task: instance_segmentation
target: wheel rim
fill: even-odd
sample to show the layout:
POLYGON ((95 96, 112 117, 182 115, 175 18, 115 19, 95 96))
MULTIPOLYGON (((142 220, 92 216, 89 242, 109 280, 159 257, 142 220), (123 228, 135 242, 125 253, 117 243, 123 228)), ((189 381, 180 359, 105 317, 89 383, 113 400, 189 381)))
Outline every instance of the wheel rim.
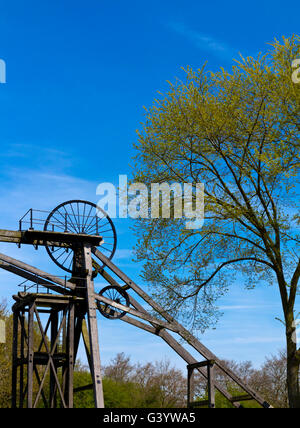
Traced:
MULTIPOLYGON (((109 286, 104 288, 104 289, 100 291, 99 295, 107 298, 125 306, 129 307, 130 303, 128 294, 120 287, 114 286, 109 286)), ((118 309, 106 303, 97 301, 97 306, 101 314, 105 317, 109 319, 120 319, 127 313, 118 309)))
MULTIPOLYGON (((113 223, 109 216, 99 207, 93 203, 87 201, 77 200, 72 200, 61 204, 51 212, 46 221, 44 228, 45 231, 51 231, 102 236, 104 240, 104 244, 98 247, 105 256, 112 259, 116 250, 117 238, 115 228, 113 223)), ((61 268, 69 273, 73 273, 73 251, 71 247, 68 248, 54 247, 50 245, 46 245, 46 249, 51 259, 61 268)))

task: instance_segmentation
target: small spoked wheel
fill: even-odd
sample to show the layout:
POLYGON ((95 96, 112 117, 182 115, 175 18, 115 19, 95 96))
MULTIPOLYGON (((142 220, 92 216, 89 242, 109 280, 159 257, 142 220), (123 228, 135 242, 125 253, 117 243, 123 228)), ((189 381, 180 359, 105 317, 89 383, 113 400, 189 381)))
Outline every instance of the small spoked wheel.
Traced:
MULTIPOLYGON (((130 307, 130 301, 129 296, 125 290, 118 286, 108 286, 100 291, 99 295, 104 297, 124 306, 130 307)), ((97 301, 97 305, 100 312, 103 316, 109 319, 119 319, 126 315, 126 312, 119 309, 111 305, 104 302, 97 301)))
MULTIPOLYGON (((51 212, 46 221, 44 228, 45 231, 59 232, 77 234, 95 235, 103 238, 104 242, 99 248, 107 258, 112 259, 116 250, 117 239, 115 227, 111 219, 101 208, 90 202, 79 200, 71 200, 60 205, 51 212)), ((46 245, 46 249, 51 259, 61 268, 67 272, 73 273, 73 251, 71 246, 57 247, 50 243, 46 245)))

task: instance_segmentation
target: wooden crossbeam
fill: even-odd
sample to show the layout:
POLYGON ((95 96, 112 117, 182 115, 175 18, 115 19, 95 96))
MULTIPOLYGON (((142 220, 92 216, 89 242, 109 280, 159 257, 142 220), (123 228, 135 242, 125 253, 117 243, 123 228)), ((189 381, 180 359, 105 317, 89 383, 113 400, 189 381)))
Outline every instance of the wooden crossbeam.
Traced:
POLYGON ((89 390, 92 390, 93 388, 93 384, 89 384, 87 385, 75 388, 74 391, 74 393, 81 392, 89 390))
POLYGON ((248 394, 244 395, 243 395, 232 397, 232 399, 230 401, 234 403, 235 402, 248 401, 253 400, 252 396, 248 394))
POLYGON ((195 401, 191 403, 190 403, 189 407, 196 407, 196 408, 200 407, 204 407, 209 406, 210 403, 209 400, 198 400, 200 401, 195 401))
POLYGON ((197 368, 204 367, 208 367, 206 366, 215 364, 215 361, 213 360, 208 360, 200 362, 199 362, 191 364, 190 363, 187 367, 188 369, 192 369, 192 370, 197 368))
POLYGON ((0 242, 4 242, 15 243, 20 244, 23 236, 22 232, 18 231, 4 230, 0 229, 0 242))
POLYGON ((79 244, 83 242, 88 242, 92 245, 98 246, 103 243, 103 237, 96 235, 92 235, 69 233, 58 232, 44 231, 32 230, 22 231, 18 231, 6 230, 0 229, 0 242, 13 243, 20 244, 25 244, 37 246, 41 246, 68 247, 72 244, 79 244))
POLYGON ((96 235, 90 235, 78 233, 60 232, 43 231, 33 230, 30 230, 23 232, 23 239, 28 244, 32 243, 36 241, 48 242, 52 243, 50 245, 55 246, 53 243, 57 243, 57 246, 61 246, 61 244, 82 244, 82 242, 89 243, 90 245, 99 246, 103 241, 103 237, 96 235))

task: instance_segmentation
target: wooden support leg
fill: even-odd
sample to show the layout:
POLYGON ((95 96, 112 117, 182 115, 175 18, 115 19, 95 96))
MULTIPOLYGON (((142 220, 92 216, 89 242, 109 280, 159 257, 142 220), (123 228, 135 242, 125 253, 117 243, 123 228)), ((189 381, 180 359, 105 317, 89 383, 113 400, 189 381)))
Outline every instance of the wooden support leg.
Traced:
MULTIPOLYGON (((58 331, 58 312, 55 310, 53 310, 50 316, 51 318, 51 348, 52 350, 55 343, 58 331)), ((52 371, 50 373, 50 408, 56 408, 57 404, 56 394, 57 388, 55 378, 52 371)))
POLYGON ((207 370, 208 386, 208 392, 209 408, 215 408, 215 389, 214 368, 214 364, 213 362, 209 362, 207 366, 207 370))
POLYGON ((68 377, 67 394, 66 401, 68 408, 73 408, 73 385, 74 363, 74 346, 75 314, 75 308, 74 303, 71 303, 69 308, 68 331, 68 377))
POLYGON ((16 408, 17 406, 17 390, 18 368, 17 362, 18 352, 18 330, 19 320, 17 311, 14 311, 13 316, 13 349, 12 354, 13 358, 12 365, 12 408, 16 408))
MULTIPOLYGON (((62 323, 62 348, 64 353, 67 353, 68 349, 67 348, 67 311, 64 310, 64 315, 65 317, 63 322, 62 323)), ((68 379, 67 381, 68 370, 68 366, 67 364, 63 366, 62 373, 62 391, 65 399, 67 395, 67 389, 68 389, 67 385, 68 379)))
POLYGON ((88 309, 87 311, 89 331, 90 350, 91 356, 92 375, 94 390, 95 408, 104 408, 104 398, 103 391, 99 345, 97 321, 97 308, 94 295, 95 294, 94 287, 94 283, 92 278, 93 268, 92 270, 91 246, 87 244, 84 247, 84 254, 85 268, 87 273, 86 282, 86 288, 88 309))
POLYGON ((188 367, 187 386, 187 407, 189 408, 194 400, 194 370, 188 367))
MULTIPOLYGON (((20 347, 20 355, 21 361, 24 361, 25 355, 25 341, 26 343, 25 334, 25 312, 23 309, 20 315, 20 326, 21 330, 20 347)), ((19 377, 20 383, 19 381, 20 386, 19 397, 19 408, 23 408, 24 404, 24 366, 25 365, 21 364, 19 370, 20 370, 19 374, 20 378, 19 377)))
POLYGON ((34 353, 34 302, 30 307, 28 313, 28 354, 27 377, 27 408, 33 408, 33 375, 34 353))
POLYGON ((74 333, 74 365, 76 360, 79 346, 80 341, 82 332, 82 327, 83 319, 84 319, 82 315, 78 316, 78 314, 76 314, 76 310, 75 310, 74 333))

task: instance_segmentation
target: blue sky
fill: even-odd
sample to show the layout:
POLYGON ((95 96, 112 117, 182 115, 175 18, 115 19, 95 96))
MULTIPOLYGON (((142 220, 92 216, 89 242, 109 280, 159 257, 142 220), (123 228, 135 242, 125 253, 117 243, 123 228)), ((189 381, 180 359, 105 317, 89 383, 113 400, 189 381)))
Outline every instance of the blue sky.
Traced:
MULTIPOLYGON (((0 58, 7 63, 7 84, 0 84, 0 143, 1 147, 0 168, 0 228, 16 228, 18 219, 31 207, 50 210, 65 200, 80 198, 97 202, 96 187, 101 182, 117 183, 119 174, 130 175, 136 132, 143 120, 143 106, 149 106, 159 91, 167 89, 166 81, 184 76, 181 67, 191 66, 199 69, 207 60, 209 69, 230 68, 240 51, 245 57, 268 49, 267 43, 283 35, 290 36, 299 30, 299 8, 296 4, 279 1, 229 2, 169 1, 90 1, 9 1, 0 4, 0 58)), ((282 317, 278 293, 275 287, 264 287, 258 284, 255 291, 245 291, 241 281, 232 285, 231 291, 219 302, 224 315, 215 330, 207 332, 202 338, 203 342, 221 357, 242 360, 251 360, 258 366, 265 357, 283 347, 284 328, 274 317, 282 317)), ((160 340, 119 322, 110 322, 99 317, 101 351, 104 363, 121 351, 131 355, 133 360, 148 361, 167 357, 178 367, 186 367, 160 340)), ((131 264, 131 251, 134 240, 128 221, 116 220, 120 248, 115 259, 138 283, 140 266, 131 264)), ((36 252, 30 248, 21 248, 0 244, 0 251, 59 274, 43 250, 36 252)), ((12 303, 11 295, 16 292, 18 279, 0 271, 0 295, 12 303)))

